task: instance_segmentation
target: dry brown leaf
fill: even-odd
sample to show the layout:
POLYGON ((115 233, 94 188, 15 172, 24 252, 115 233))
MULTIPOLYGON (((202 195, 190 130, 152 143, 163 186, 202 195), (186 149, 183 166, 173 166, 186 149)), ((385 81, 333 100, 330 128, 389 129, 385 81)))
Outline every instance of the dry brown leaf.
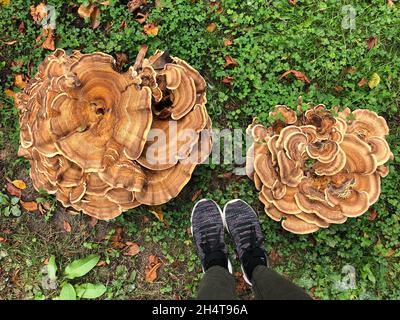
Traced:
POLYGON ((147 3, 147 1, 145 0, 132 0, 127 3, 128 10, 129 12, 133 12, 137 10, 142 5, 147 3))
POLYGON ((116 53, 116 65, 117 69, 121 69, 124 64, 128 62, 128 58, 127 54, 123 53, 116 53))
POLYGON ((140 248, 139 245, 133 242, 126 242, 125 244, 126 246, 123 251, 123 255, 128 256, 135 256, 140 252, 140 248))
POLYGON ((192 203, 193 202, 199 197, 202 192, 201 188, 200 190, 197 190, 193 195, 191 199, 192 203))
POLYGON ((210 7, 214 10, 219 14, 222 14, 223 12, 223 8, 219 1, 214 1, 210 3, 210 7))
POLYGON ((378 41, 378 39, 377 38, 372 36, 372 37, 367 38, 365 41, 367 45, 370 50, 377 45, 378 41))
POLYGON ((344 90, 345 89, 341 86, 335 86, 335 91, 340 92, 344 90))
POLYGON ((78 9, 78 15, 83 18, 89 18, 93 12, 95 5, 92 3, 91 2, 88 6, 84 6, 82 3, 78 9))
POLYGON ((96 29, 100 24, 100 19, 99 19, 101 11, 98 7, 95 7, 90 17, 91 23, 91 25, 92 29, 96 29))
POLYGON ((16 74, 15 76, 15 80, 14 82, 15 86, 16 86, 21 89, 24 89, 26 87, 27 83, 24 79, 25 77, 21 74, 16 74))
POLYGON ((397 249, 395 248, 391 248, 386 255, 386 257, 390 257, 394 255, 397 251, 397 249))
POLYGON ((92 227, 93 227, 98 223, 98 219, 94 217, 90 217, 89 222, 88 220, 88 224, 92 227))
POLYGON ((358 83, 357 85, 360 87, 361 87, 365 86, 368 82, 368 79, 364 78, 362 78, 358 83))
POLYGON ((7 192, 12 196, 14 196, 20 198, 21 198, 22 193, 21 189, 16 188, 12 183, 7 183, 6 189, 7 187, 7 192))
POLYGON ((224 41, 224 45, 225 47, 230 46, 233 44, 233 41, 230 39, 225 38, 224 41))
POLYGON ((159 259, 154 255, 150 255, 148 258, 148 263, 146 267, 145 274, 145 279, 146 281, 151 283, 155 281, 157 278, 157 271, 160 267, 163 264, 157 260, 159 259))
POLYGON ((112 237, 111 238, 111 242, 115 243, 119 243, 122 239, 123 233, 123 228, 121 227, 117 227, 116 226, 115 231, 112 237))
POLYGON ((123 20, 120 25, 120 29, 125 29, 126 27, 126 22, 127 21, 123 20))
POLYGON ((231 76, 228 76, 224 77, 222 82, 225 84, 230 85, 234 79, 235 78, 231 76))
POLYGON ((43 31, 42 35, 37 38, 36 41, 39 42, 41 39, 41 37, 46 37, 45 41, 42 43, 41 47, 48 50, 54 51, 55 49, 55 39, 54 30, 49 28, 45 29, 43 29, 43 31), (38 40, 39 38, 39 41, 38 40))
POLYGON ((215 31, 217 25, 215 24, 217 23, 210 23, 207 27, 207 31, 210 32, 210 33, 215 31))
POLYGON ((7 239, 3 237, 0 237, 0 243, 4 243, 7 242, 7 239))
POLYGON ((306 75, 303 73, 299 71, 293 70, 289 70, 285 72, 280 76, 280 79, 287 78, 289 74, 290 75, 293 75, 296 79, 308 84, 310 83, 310 82, 306 75))
POLYGON ((357 68, 353 66, 347 68, 346 69, 345 67, 344 72, 348 74, 352 74, 356 72, 357 70, 357 68))
POLYGON ((18 30, 20 33, 24 33, 25 31, 25 23, 22 21, 19 25, 18 30))
POLYGON ((224 66, 224 68, 226 68, 230 66, 236 66, 240 65, 229 55, 226 55, 228 56, 225 56, 225 60, 226 62, 224 66))
POLYGON ((70 233, 72 229, 70 223, 66 221, 64 221, 63 224, 63 228, 66 232, 70 233))
POLYGON ((31 6, 30 9, 30 13, 34 21, 38 23, 42 21, 44 17, 48 16, 47 15, 47 13, 46 4, 42 2, 35 7, 36 6, 31 6))
POLYGON ((21 204, 24 209, 30 212, 33 212, 38 210, 38 205, 37 203, 33 201, 29 201, 27 202, 21 201, 21 204))
POLYGON ((393 7, 394 6, 394 2, 392 0, 388 0, 387 3, 387 4, 389 7, 393 7))
POLYGON ((243 294, 248 288, 248 286, 243 277, 242 273, 240 272, 235 272, 236 284, 236 293, 239 295, 243 294))
POLYGON ((150 23, 152 24, 146 24, 144 27, 144 32, 148 35, 156 36, 158 33, 158 26, 154 23, 150 23))
POLYGON ((12 184, 19 189, 23 190, 27 188, 25 187, 27 187, 25 182, 22 180, 16 180, 12 181, 12 184))
POLYGON ((294 6, 295 4, 296 6, 297 0, 288 0, 288 2, 289 4, 294 6))
POLYGON ((154 214, 156 218, 160 221, 163 221, 164 219, 164 215, 162 211, 161 206, 151 206, 150 208, 149 206, 149 211, 154 214))
POLYGON ((135 20, 139 23, 142 24, 144 24, 148 17, 148 14, 141 13, 139 12, 136 16, 135 20))
POLYGON ((9 89, 6 89, 4 92, 4 93, 6 96, 14 98, 15 96, 15 92, 9 89))
POLYGON ((49 259, 49 257, 46 257, 43 263, 44 265, 48 265, 49 259))
POLYGON ((143 224, 147 223, 149 220, 148 216, 143 216, 142 221, 143 224))
POLYGON ((18 42, 16 41, 18 40, 11 40, 13 41, 2 42, 7 45, 12 45, 18 42))
POLYGON ((377 215, 377 211, 373 209, 370 209, 369 211, 368 220, 370 221, 374 221, 376 219, 377 215))
POLYGON ((102 260, 101 260, 95 265, 98 267, 102 267, 106 265, 106 262, 102 260))
POLYGON ((277 252, 275 251, 277 250, 272 249, 270 252, 270 254, 268 256, 272 263, 276 263, 279 258, 279 256, 277 252))

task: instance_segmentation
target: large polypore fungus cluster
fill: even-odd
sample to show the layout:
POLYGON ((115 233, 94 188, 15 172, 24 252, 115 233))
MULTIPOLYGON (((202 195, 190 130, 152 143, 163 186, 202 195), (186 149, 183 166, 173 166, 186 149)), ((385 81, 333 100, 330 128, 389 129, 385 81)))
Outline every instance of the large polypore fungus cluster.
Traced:
POLYGON ((23 92, 17 95, 16 104, 20 112, 20 155, 29 159, 31 167, 30 174, 34 187, 55 195, 64 206, 70 206, 91 216, 101 219, 111 219, 125 211, 141 204, 156 205, 164 203, 177 195, 189 180, 196 165, 204 161, 210 152, 211 142, 211 122, 206 110, 206 83, 199 73, 184 61, 159 51, 149 58, 145 59, 146 48, 142 48, 134 65, 125 73, 116 72, 114 58, 104 53, 83 54, 75 51, 70 55, 59 49, 47 57, 38 68, 38 72, 23 92))
POLYGON ((254 140, 247 154, 247 175, 254 180, 256 188, 260 191, 259 198, 265 206, 265 212, 273 220, 280 221, 284 229, 297 234, 305 234, 314 232, 331 224, 342 224, 350 217, 356 217, 365 213, 370 206, 377 201, 380 194, 380 179, 388 174, 388 168, 384 164, 393 156, 385 139, 389 132, 385 119, 372 111, 359 109, 352 112, 347 108, 340 112, 330 112, 322 105, 318 105, 297 116, 296 112, 284 106, 277 106, 275 111, 269 114, 277 119, 270 127, 266 128, 255 121, 248 127, 247 132, 254 140))

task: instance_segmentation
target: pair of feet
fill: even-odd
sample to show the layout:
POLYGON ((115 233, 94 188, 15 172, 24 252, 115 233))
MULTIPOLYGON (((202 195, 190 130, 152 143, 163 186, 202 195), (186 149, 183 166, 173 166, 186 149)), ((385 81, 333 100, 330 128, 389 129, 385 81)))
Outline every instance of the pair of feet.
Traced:
POLYGON ((232 273, 232 266, 229 260, 224 239, 225 228, 233 239, 236 247, 236 251, 241 263, 244 278, 247 283, 251 285, 252 273, 256 266, 261 265, 267 266, 267 257, 264 248, 264 240, 259 222, 257 213, 245 202, 239 199, 232 200, 227 203, 222 210, 213 200, 203 199, 196 203, 193 209, 191 218, 192 228, 192 233, 198 254, 201 259, 204 273, 209 268, 216 265, 226 268, 232 273))

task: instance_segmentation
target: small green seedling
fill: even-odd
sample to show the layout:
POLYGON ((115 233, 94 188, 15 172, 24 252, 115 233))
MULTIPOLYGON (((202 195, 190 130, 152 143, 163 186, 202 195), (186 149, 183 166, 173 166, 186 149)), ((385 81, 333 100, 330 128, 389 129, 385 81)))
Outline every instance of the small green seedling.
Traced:
POLYGON ((11 197, 11 199, 8 195, 1 193, 0 194, 0 213, 5 216, 7 217, 11 216, 18 217, 21 215, 21 210, 19 204, 20 199, 17 197, 11 197))

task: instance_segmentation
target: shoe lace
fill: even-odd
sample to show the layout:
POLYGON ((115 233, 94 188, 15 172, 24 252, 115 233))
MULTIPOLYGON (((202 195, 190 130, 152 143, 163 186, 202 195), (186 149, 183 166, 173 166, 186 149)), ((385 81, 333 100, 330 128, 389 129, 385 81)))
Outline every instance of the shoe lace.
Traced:
POLYGON ((240 240, 240 245, 242 248, 246 248, 243 250, 248 253, 253 253, 250 255, 255 256, 263 256, 263 252, 261 248, 261 247, 263 240, 262 238, 257 239, 257 237, 256 230, 254 225, 250 225, 245 231, 249 231, 246 236, 241 239, 240 240))
POLYGON ((203 251, 206 255, 217 251, 223 251, 224 247, 224 243, 220 241, 221 230, 218 230, 218 232, 211 232, 208 230, 204 230, 206 231, 201 231, 201 239, 200 246, 203 251))

